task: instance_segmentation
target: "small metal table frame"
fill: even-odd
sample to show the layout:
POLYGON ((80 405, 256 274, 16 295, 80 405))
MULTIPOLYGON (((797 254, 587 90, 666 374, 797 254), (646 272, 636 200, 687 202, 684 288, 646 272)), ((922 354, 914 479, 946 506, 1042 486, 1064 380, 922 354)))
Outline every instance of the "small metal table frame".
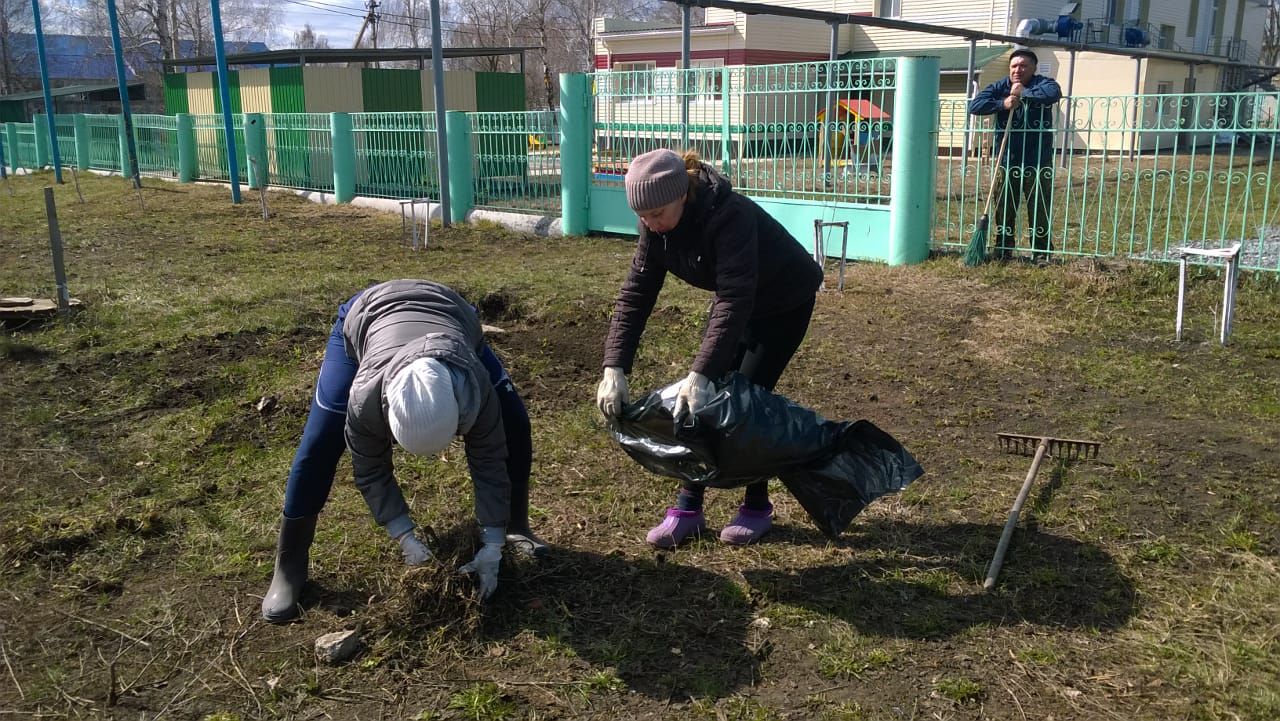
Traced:
POLYGON ((402 224, 402 237, 411 243, 412 249, 418 250, 420 240, 423 250, 427 247, 429 237, 431 205, 434 201, 429 198, 416 198, 399 201, 402 224), (419 205, 424 206, 421 221, 421 234, 419 228, 419 205))
POLYGON ((1222 345, 1227 345, 1233 317, 1235 292, 1239 270, 1239 254, 1242 244, 1237 243, 1227 248, 1203 248, 1181 247, 1176 250, 1180 259, 1175 332, 1175 340, 1181 341, 1184 313, 1185 293, 1188 258, 1193 256, 1211 259, 1221 259, 1224 264, 1224 291, 1219 340, 1222 345))
MULTIPOLYGON (((837 290, 843 292, 845 283, 845 274, 849 225, 848 221, 830 222, 825 222, 820 219, 815 219, 814 242, 813 258, 820 268, 825 272, 826 255, 823 228, 828 227, 839 227, 843 231, 840 250, 838 280, 837 290)), ((826 290, 825 278, 819 290, 826 290)))

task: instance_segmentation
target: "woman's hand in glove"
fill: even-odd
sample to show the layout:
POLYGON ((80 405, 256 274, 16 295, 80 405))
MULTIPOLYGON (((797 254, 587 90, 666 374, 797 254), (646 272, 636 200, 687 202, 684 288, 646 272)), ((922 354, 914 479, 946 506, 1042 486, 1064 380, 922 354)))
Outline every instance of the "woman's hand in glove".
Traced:
POLYGON ((683 382, 677 394, 673 414, 676 422, 683 422, 685 418, 696 414, 711 399, 711 384, 709 379, 702 374, 695 371, 690 373, 683 382))
POLYGON ((597 405, 603 416, 607 419, 616 418, 621 412, 623 407, 628 401, 628 387, 626 377, 621 368, 615 367, 606 367, 597 390, 597 405))

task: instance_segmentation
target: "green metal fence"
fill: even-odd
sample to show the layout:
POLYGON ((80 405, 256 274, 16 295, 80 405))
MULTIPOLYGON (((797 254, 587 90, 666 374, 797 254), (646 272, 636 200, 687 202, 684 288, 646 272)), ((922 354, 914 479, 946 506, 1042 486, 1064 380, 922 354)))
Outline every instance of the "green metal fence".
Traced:
POLYGON ((270 184, 297 189, 332 192, 334 187, 332 134, 329 115, 322 113, 277 113, 264 115, 267 132, 267 146, 270 184))
POLYGON ((388 112, 384 113, 352 113, 352 122, 356 159, 355 186, 357 195, 396 198, 439 197, 438 187, 436 117, 435 112, 388 112))
POLYGON ((485 112, 467 113, 472 137, 474 204, 478 207, 521 212, 535 211, 541 214, 557 216, 561 213, 560 133, 557 113, 549 111, 524 112, 485 112))
MULTIPOLYGON (((198 171, 200 179, 230 182, 226 137, 222 114, 192 114, 192 119, 194 127, 196 152, 198 160, 198 171)), ((244 116, 240 113, 232 113, 234 140, 237 153, 237 174, 240 182, 247 182, 247 162, 245 152, 244 125, 244 116)))
POLYGON ((178 177, 178 149, 177 122, 175 116, 145 114, 132 116, 137 157, 140 173, 169 177, 178 177))
POLYGON ((96 170, 120 172, 121 168, 120 145, 120 117, 116 115, 96 114, 86 114, 85 119, 89 134, 89 167, 96 170))
POLYGON ((75 115, 55 114, 54 118, 58 149, 61 161, 64 166, 74 166, 77 155, 74 121, 75 115))
POLYGON ((37 138, 34 123, 14 123, 17 137, 17 151, 16 156, 20 161, 17 165, 33 170, 36 166, 37 150, 37 138))
MULTIPOLYGON (((983 209, 993 178, 996 187, 991 218, 993 233, 1015 237, 1017 253, 1033 249, 1028 209, 1038 191, 1047 196, 1045 225, 1052 254, 1172 259, 1180 246, 1225 247, 1240 242, 1242 266, 1280 271, 1280 128, 1275 110, 1280 97, 1277 93, 1214 94, 1143 95, 1132 97, 1077 97, 1059 104, 1052 163, 1036 172, 1003 171, 992 158, 999 136, 988 121, 966 118, 964 102, 943 102, 940 120, 940 171, 934 241, 943 245, 965 245, 983 209), (1008 212, 1021 185, 1020 213, 1008 212)), ((1034 131, 1013 130, 1008 143, 1015 144, 1034 131)))
POLYGON ((602 186, 619 185, 630 157, 658 147, 693 150, 732 178, 736 188, 749 195, 888 204, 889 174, 896 61, 890 58, 790 64, 610 72, 595 74, 595 104, 594 183, 602 186))

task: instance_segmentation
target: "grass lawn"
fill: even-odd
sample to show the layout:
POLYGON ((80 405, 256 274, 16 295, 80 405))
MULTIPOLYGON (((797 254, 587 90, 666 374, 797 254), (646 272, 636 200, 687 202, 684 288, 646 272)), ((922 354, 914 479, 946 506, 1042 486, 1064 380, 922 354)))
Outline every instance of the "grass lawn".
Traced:
MULTIPOLYGON (((85 305, 71 320, 5 328, 0 341, 0 708, 17 718, 230 719, 849 719, 1277 719, 1280 709, 1280 285, 1273 275, 1243 275, 1231 347, 1216 345, 1212 314, 1222 294, 1216 270, 1192 271, 1185 342, 1172 341, 1177 267, 1083 260, 1042 268, 1019 264, 965 269, 953 254, 910 267, 852 264, 845 293, 822 293, 808 337, 778 390, 833 419, 868 418, 906 444, 928 473, 908 489, 869 506, 839 542, 828 542, 776 483, 777 531, 757 547, 727 548, 711 537, 668 554, 647 549, 642 538, 673 496, 674 482, 647 474, 611 441, 593 406, 604 332, 633 244, 612 238, 533 239, 488 226, 434 230, 427 251, 411 251, 394 216, 271 194, 272 217, 264 222, 255 201, 232 207, 226 188, 145 181, 145 210, 120 178, 82 177, 84 204, 69 185, 57 189, 71 293, 85 305), (344 461, 317 533, 304 620, 281 628, 261 622, 257 609, 270 577, 284 483, 336 306, 361 287, 395 277, 425 277, 452 284, 478 305, 531 413, 534 431, 533 525, 556 549, 542 565, 510 558, 496 599, 481 611, 449 568, 405 570, 394 545, 372 522, 344 461), (982 593, 982 576, 1030 460, 998 451, 997 430, 1101 440, 1099 460, 1041 469, 994 594, 982 593), (366 647, 352 662, 333 668, 315 662, 311 644, 322 633, 359 628, 366 647)), ((41 192, 49 173, 9 179, 15 196, 0 188, 0 295, 54 296, 41 192)), ((472 488, 458 445, 435 459, 396 454, 397 472, 419 522, 433 528, 442 559, 466 555, 472 488)), ((631 382, 634 393, 683 377, 698 344, 708 296, 672 280, 651 319, 631 382)), ((737 492, 709 493, 708 519, 716 530, 733 514, 737 492)))

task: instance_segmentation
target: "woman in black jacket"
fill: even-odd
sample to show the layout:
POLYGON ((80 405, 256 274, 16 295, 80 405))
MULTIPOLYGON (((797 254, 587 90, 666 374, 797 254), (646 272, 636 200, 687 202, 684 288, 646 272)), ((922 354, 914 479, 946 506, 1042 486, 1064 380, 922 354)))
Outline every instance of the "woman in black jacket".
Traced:
MULTIPOLYGON (((631 163, 624 181, 628 203, 639 217, 639 238, 630 271, 618 297, 605 346, 603 378, 597 392, 597 405, 606 418, 616 417, 629 398, 625 374, 630 371, 641 336, 668 272, 696 287, 712 291, 714 296, 701 347, 678 393, 675 408, 677 418, 697 412, 710 396, 711 380, 737 370, 759 386, 772 390, 805 336, 822 278, 821 270, 795 238, 752 200, 734 191, 728 179, 693 153, 682 156, 666 148, 638 155, 631 163)), ((702 511, 704 486, 682 483, 675 507, 668 508, 664 520, 647 534, 646 541, 659 548, 671 548, 707 529, 702 511)), ((766 481, 749 485, 736 517, 721 531, 720 540, 737 546, 754 542, 770 530, 773 520, 766 481)))

